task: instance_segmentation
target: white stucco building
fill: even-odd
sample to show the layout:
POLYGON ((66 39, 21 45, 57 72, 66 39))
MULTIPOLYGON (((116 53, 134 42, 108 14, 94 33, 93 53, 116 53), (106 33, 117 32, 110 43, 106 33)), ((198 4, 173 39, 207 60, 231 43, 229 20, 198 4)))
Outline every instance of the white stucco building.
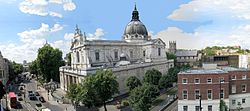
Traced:
POLYGON ((122 36, 123 40, 87 40, 86 34, 82 34, 81 30, 76 26, 74 37, 72 41, 71 48, 71 66, 65 66, 60 68, 60 81, 62 89, 67 90, 67 87, 72 83, 78 83, 82 81, 87 76, 95 73, 96 70, 100 68, 107 68, 112 69, 113 73, 117 78, 119 85, 120 94, 127 92, 127 88, 125 86, 126 79, 130 76, 136 76, 141 79, 146 71, 147 70, 154 68, 160 71, 165 74, 169 68, 174 66, 173 60, 167 60, 165 52, 165 43, 160 39, 152 39, 148 34, 147 30, 145 26, 139 19, 139 14, 135 6, 132 15, 132 19, 125 28, 124 34, 122 36))

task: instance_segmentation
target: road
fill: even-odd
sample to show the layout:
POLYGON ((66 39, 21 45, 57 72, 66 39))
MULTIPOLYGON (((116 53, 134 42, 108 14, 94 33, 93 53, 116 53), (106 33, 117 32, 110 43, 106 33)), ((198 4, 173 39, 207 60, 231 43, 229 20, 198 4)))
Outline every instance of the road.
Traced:
MULTIPOLYGON (((26 93, 28 90, 33 91, 38 91, 41 96, 43 96, 46 101, 48 101, 48 94, 46 90, 41 90, 39 89, 41 88, 37 89, 36 81, 34 80, 32 80, 26 84, 26 91, 27 89, 26 93)), ((50 95, 49 98, 50 103, 48 102, 42 103, 46 108, 53 109, 53 111, 63 111, 65 109, 63 105, 61 105, 55 101, 53 99, 50 95)), ((30 101, 32 107, 36 107, 35 106, 36 101, 30 101)))
POLYGON ((174 100, 176 101, 173 103, 164 110, 165 111, 178 111, 178 100, 174 100))

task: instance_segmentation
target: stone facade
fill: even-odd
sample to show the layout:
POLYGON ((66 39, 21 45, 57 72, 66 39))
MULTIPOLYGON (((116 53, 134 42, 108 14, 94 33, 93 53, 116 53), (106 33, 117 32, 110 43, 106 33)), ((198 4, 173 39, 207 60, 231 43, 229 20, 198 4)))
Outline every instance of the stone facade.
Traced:
POLYGON ((201 54, 199 54, 197 50, 177 50, 175 54, 176 56, 177 61, 176 61, 177 63, 175 64, 179 66, 184 65, 190 65, 192 67, 198 67, 199 65, 199 61, 201 58, 201 54))
POLYGON ((77 26, 76 28, 74 37, 72 41, 71 50, 71 66, 65 66, 60 68, 60 80, 62 89, 67 90, 68 86, 72 83, 78 83, 82 81, 87 76, 95 73, 96 70, 102 68, 107 68, 112 69, 113 73, 117 78, 119 85, 120 95, 127 92, 125 85, 126 79, 130 76, 137 76, 141 80, 146 70, 154 68, 160 71, 164 74, 168 71, 169 68, 174 66, 173 60, 167 60, 165 52, 165 43, 160 39, 152 39, 148 34, 145 26, 139 19, 139 14, 135 6, 135 8, 132 14, 132 20, 128 24, 125 29, 123 36, 122 35, 123 40, 87 40, 86 35, 81 33, 81 31, 77 26))
POLYGON ((4 58, 3 57, 0 51, 0 82, 1 80, 4 85, 5 85, 9 78, 9 63, 8 59, 4 58))

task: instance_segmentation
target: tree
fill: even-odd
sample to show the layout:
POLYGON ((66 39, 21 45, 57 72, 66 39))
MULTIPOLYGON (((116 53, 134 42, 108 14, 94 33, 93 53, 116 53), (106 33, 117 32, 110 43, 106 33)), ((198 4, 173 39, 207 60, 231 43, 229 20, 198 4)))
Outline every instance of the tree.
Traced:
POLYGON ((128 87, 130 91, 135 88, 142 85, 139 79, 135 76, 131 76, 127 79, 126 84, 127 88, 128 87))
POLYGON ((172 86, 172 78, 168 75, 163 75, 159 81, 159 87, 161 88, 165 88, 166 89, 172 86))
POLYGON ((81 90, 79 86, 76 84, 71 84, 69 87, 67 92, 66 93, 66 97, 70 99, 71 101, 75 106, 79 103, 80 99, 79 96, 80 98, 79 93, 80 95, 80 90, 81 90))
POLYGON ((55 49, 48 44, 45 44, 41 49, 40 47, 38 51, 37 62, 37 67, 39 68, 39 72, 43 77, 46 81, 47 82, 49 82, 51 78, 52 79, 59 82, 59 67, 64 65, 64 62, 62 60, 62 53, 59 49, 55 49))
POLYGON ((177 75, 180 71, 180 68, 178 67, 172 67, 174 68, 170 68, 168 71, 168 74, 167 74, 171 79, 170 83, 171 82, 177 82, 177 75))
POLYGON ((35 74, 38 79, 38 71, 37 60, 34 60, 34 62, 33 60, 29 66, 29 71, 31 74, 35 74))
POLYGON ((219 104, 220 111, 229 111, 227 110, 228 108, 225 102, 223 101, 225 100, 220 100, 220 106, 219 104))
POLYGON ((148 84, 146 83, 141 86, 137 87, 132 90, 130 94, 129 101, 131 106, 134 111, 149 111, 149 109, 151 106, 153 100, 158 96, 159 96, 160 93, 158 88, 154 85, 148 84))
POLYGON ((71 52, 67 53, 66 56, 67 63, 70 67, 71 63, 71 52))
POLYGON ((176 60, 176 58, 177 58, 175 54, 166 52, 167 58, 168 59, 172 59, 176 60))
POLYGON ((160 77, 161 79, 162 73, 161 72, 155 69, 150 69, 152 70, 147 70, 143 79, 144 82, 149 83, 154 85, 158 85, 159 83, 160 77))
POLYGON ((12 67, 13 65, 13 69, 14 75, 22 74, 21 73, 23 72, 23 65, 19 64, 14 61, 12 67))
POLYGON ((95 77, 95 81, 94 83, 96 91, 97 94, 101 101, 102 101, 105 111, 107 111, 106 105, 106 101, 110 99, 111 99, 114 94, 119 93, 118 86, 119 88, 119 84, 116 80, 116 78, 113 74, 112 70, 97 70, 95 77))
POLYGON ((97 105, 101 104, 101 101, 98 96, 96 92, 95 85, 95 76, 88 76, 80 85, 81 89, 80 94, 79 93, 82 103, 89 108, 97 105))

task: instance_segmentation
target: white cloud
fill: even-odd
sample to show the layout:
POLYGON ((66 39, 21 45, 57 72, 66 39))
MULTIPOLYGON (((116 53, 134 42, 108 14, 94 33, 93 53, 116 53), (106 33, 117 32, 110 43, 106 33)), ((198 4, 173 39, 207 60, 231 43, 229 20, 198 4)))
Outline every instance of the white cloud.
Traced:
POLYGON ((49 0, 49 3, 62 4, 63 2, 63 0, 49 0))
POLYGON ((48 15, 57 17, 62 18, 63 17, 62 14, 55 12, 52 11, 48 13, 50 14, 48 15))
MULTIPOLYGON (((46 38, 50 35, 57 32, 57 31, 62 30, 63 27, 59 24, 55 24, 52 26, 47 25, 49 24, 42 23, 40 27, 40 28, 35 29, 31 29, 26 31, 21 32, 17 34, 20 38, 21 43, 20 44, 12 43, 8 43, 8 45, 0 45, 0 49, 4 57, 9 58, 7 59, 13 60, 20 63, 24 60, 27 60, 28 62, 32 61, 37 57, 37 53, 38 49, 42 47, 46 42, 46 38)), ((64 38, 59 40, 51 41, 53 42, 49 41, 48 42, 52 47, 57 48, 62 51, 64 56, 70 51, 71 41, 73 39, 74 35, 74 33, 65 33, 64 38)), ((89 40, 104 39, 101 37, 103 37, 105 33, 103 29, 99 28, 97 28, 95 32, 86 38, 89 40)))
POLYGON ((101 37, 103 37, 105 33, 103 29, 101 28, 97 28, 94 34, 88 33, 87 39, 90 40, 94 40, 105 39, 101 37))
POLYGON ((54 24, 54 25, 50 30, 51 32, 55 32, 59 31, 63 29, 63 28, 64 27, 59 24, 54 24))
POLYGON ((42 16, 50 16, 62 18, 63 17, 62 14, 52 8, 53 7, 56 5, 59 5, 63 7, 64 11, 72 11, 76 9, 76 5, 70 0, 23 0, 19 5, 19 10, 24 13, 29 14, 37 15, 42 16))
POLYGON ((43 38, 47 37, 50 31, 49 26, 50 25, 42 23, 40 28, 38 29, 29 30, 21 32, 22 33, 17 33, 17 35, 21 37, 21 41, 24 42, 32 42, 33 39, 38 38, 43 38))
POLYGON ((76 6, 73 2, 66 2, 68 3, 64 3, 63 7, 65 11, 71 11, 75 10, 76 6))
POLYGON ((184 32, 180 29, 176 27, 170 27, 165 30, 161 31, 155 35, 156 38, 160 38, 165 42, 167 46, 165 47, 169 47, 168 46, 169 41, 176 41, 177 45, 177 48, 182 49, 197 49, 201 48, 202 44, 201 38, 193 36, 194 35, 190 33, 186 33, 184 32))
POLYGON ((29 14, 33 14, 42 16, 46 16, 49 14, 44 10, 46 10, 46 6, 42 5, 32 5, 34 4, 30 1, 26 0, 24 1, 19 4, 19 8, 21 12, 29 14))
MULTIPOLYGON (((201 43, 200 47, 211 45, 240 45, 244 48, 250 48, 250 27, 249 23, 250 17, 250 4, 249 0, 226 0, 228 1, 222 0, 194 0, 186 4, 180 5, 180 7, 172 12, 167 18, 175 21, 179 21, 201 23, 200 26, 193 30, 193 33, 190 33, 191 36, 199 38, 201 43), (208 24, 202 24, 208 22, 208 24)), ((196 44, 196 42, 190 42, 191 47, 193 45, 192 43, 196 44)))
POLYGON ((48 24, 42 23, 40 28, 39 29, 35 29, 24 31, 16 34, 19 36, 20 36, 21 41, 26 43, 29 42, 33 42, 34 39, 41 39, 45 38, 49 36, 49 34, 56 32, 57 32, 63 29, 63 28, 64 27, 59 24, 54 24, 54 25, 51 29, 48 24))
POLYGON ((73 39, 74 35, 74 33, 65 33, 64 38, 65 40, 69 40, 73 39))

